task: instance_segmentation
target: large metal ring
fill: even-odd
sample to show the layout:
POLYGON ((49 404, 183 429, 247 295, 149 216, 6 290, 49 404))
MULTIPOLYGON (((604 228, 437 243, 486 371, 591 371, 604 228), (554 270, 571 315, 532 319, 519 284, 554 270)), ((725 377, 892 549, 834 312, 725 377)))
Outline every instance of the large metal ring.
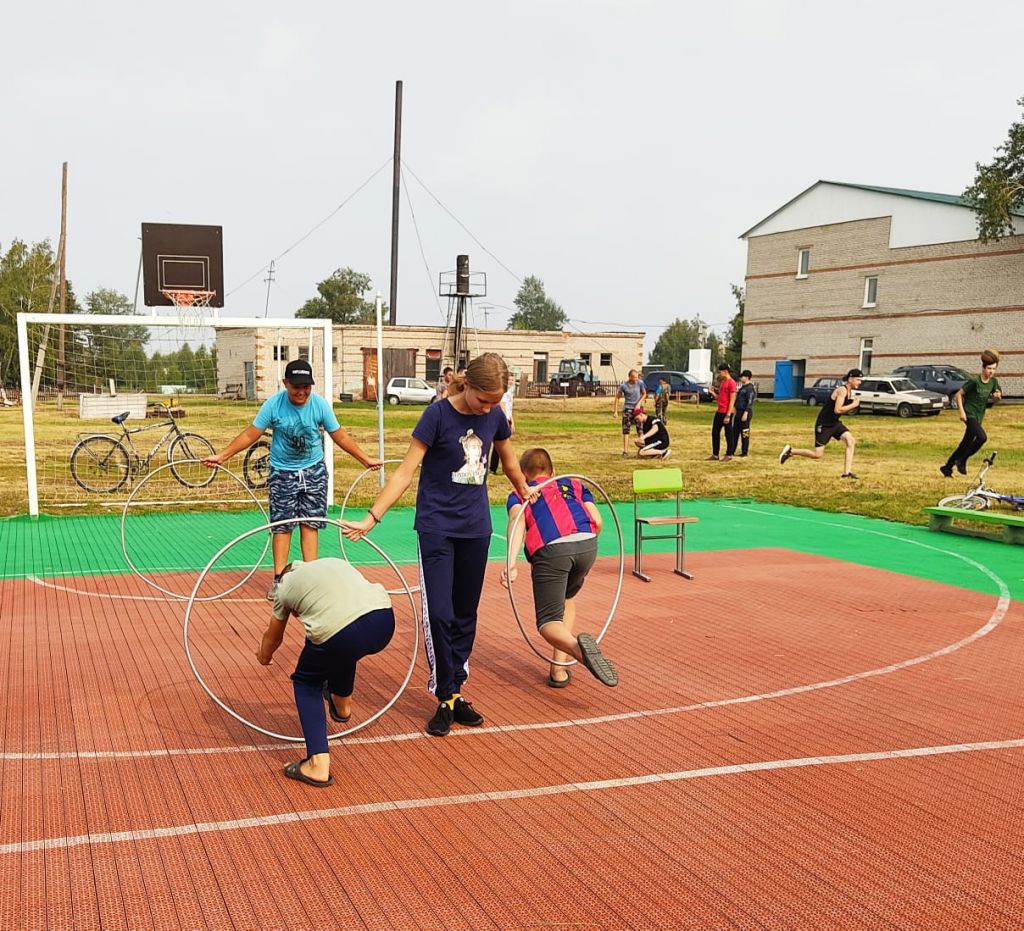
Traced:
MULTIPOLYGON (((549 485, 559 481, 575 479, 586 483, 599 492, 608 506, 615 524, 619 545, 619 570, 616 590, 609 613, 600 631, 595 638, 598 643, 602 640, 615 614, 622 590, 625 564, 623 535, 620 522, 615 511, 613 502, 600 484, 587 476, 576 474, 567 474, 553 477, 531 488, 539 492, 549 485)), ((532 651, 547 664, 568 667, 576 664, 578 660, 557 661, 537 649, 524 626, 517 608, 513 591, 511 580, 508 585, 509 598, 513 614, 525 641, 532 651)), ((509 565, 512 556, 509 547, 519 523, 527 509, 525 503, 514 519, 508 531, 505 567, 509 565)))
MULTIPOLYGON (((202 688, 217 705, 234 719, 248 727, 270 738, 291 743, 302 743, 305 737, 279 734, 265 729, 243 717, 231 708, 212 691, 199 672, 192 657, 189 641, 189 629, 193 604, 204 599, 197 598, 197 594, 206 576, 217 561, 234 545, 255 534, 270 531, 273 527, 297 522, 298 518, 289 518, 269 523, 241 534, 224 546, 210 561, 200 574, 189 597, 184 616, 183 639, 186 656, 193 673, 202 688)), ((361 730, 378 719, 394 705, 403 693, 414 672, 419 643, 419 619, 414 597, 397 565, 370 539, 363 537, 361 541, 370 545, 387 563, 402 582, 404 592, 408 597, 413 614, 413 628, 414 640, 409 666, 405 676, 394 696, 379 710, 362 722, 344 730, 328 735, 327 740, 336 740, 361 730)), ((340 528, 340 522, 331 518, 316 518, 340 528)))
MULTIPOLYGON (((349 487, 342 501, 338 520, 344 520, 345 510, 356 487, 368 474, 377 473, 378 469, 367 468, 356 477, 349 487)), ((406 589, 388 589, 388 594, 393 595, 401 594, 407 590, 417 594, 420 590, 419 585, 406 589)), ((343 531, 339 529, 339 543, 342 555, 346 559, 348 558, 345 548, 345 537, 343 531)), ((403 459, 386 459, 382 461, 381 470, 385 464, 401 463, 403 459)))
MULTIPOLYGON (((184 459, 162 465, 148 473, 132 490, 123 507, 120 526, 120 536, 122 553, 131 571, 148 585, 174 599, 183 601, 189 600, 189 596, 166 589, 149 578, 138 569, 128 554, 126 542, 126 517, 135 497, 151 478, 172 467, 178 467, 185 463, 202 463, 201 459, 184 459)), ((258 560, 251 570, 237 583, 223 592, 195 599, 204 602, 213 601, 227 596, 245 584, 259 568, 270 547, 271 541, 269 535, 258 560)), ((252 490, 238 475, 222 466, 214 466, 214 470, 222 472, 231 477, 249 496, 260 511, 265 522, 269 518, 262 503, 255 495, 252 490)))

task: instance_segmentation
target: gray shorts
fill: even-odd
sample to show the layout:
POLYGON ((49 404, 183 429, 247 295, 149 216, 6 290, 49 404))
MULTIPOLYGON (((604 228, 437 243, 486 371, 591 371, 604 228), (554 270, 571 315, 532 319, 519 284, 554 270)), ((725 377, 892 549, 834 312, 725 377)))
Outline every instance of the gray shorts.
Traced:
POLYGON ((532 556, 532 583, 538 629, 545 624, 563 619, 566 600, 577 595, 597 556, 597 538, 545 545, 532 556))

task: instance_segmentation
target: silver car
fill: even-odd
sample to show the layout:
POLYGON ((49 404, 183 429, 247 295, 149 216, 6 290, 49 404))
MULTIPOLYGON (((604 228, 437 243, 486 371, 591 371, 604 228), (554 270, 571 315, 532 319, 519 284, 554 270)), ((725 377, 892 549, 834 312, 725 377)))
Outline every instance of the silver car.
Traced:
POLYGON ((915 415, 938 415, 949 402, 947 397, 938 393, 919 388, 909 379, 904 376, 864 376, 859 389, 852 392, 854 398, 860 398, 859 411, 865 412, 894 414, 902 418, 908 418, 915 415))

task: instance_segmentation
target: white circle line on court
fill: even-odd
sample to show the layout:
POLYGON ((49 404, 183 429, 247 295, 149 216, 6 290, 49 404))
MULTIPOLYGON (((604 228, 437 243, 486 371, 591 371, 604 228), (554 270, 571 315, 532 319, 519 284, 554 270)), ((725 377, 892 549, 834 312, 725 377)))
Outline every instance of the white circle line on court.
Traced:
MULTIPOLYGON (((623 721, 678 714, 776 699, 838 686, 899 671, 955 652, 985 636, 997 627, 1005 616, 1011 602, 1008 587, 1001 577, 982 564, 962 554, 928 544, 865 528, 851 528, 846 525, 775 514, 757 509, 731 505, 723 506, 809 523, 822 524, 890 538, 947 555, 970 564, 994 581, 1000 593, 996 606, 984 625, 960 640, 925 654, 881 667, 828 680, 766 692, 657 709, 644 709, 594 717, 517 724, 495 725, 453 731, 451 735, 460 737, 598 725, 623 721)), ((114 751, 86 751, 18 752, 0 753, 0 760, 27 761, 48 760, 145 758, 258 752, 280 749, 281 745, 145 749, 114 751)), ((345 741, 345 745, 393 743, 419 739, 427 736, 423 731, 398 734, 351 738, 345 741)))
MULTIPOLYGON (((180 604, 180 599, 168 596, 149 596, 116 594, 101 592, 93 592, 69 587, 53 583, 33 575, 28 575, 26 579, 39 586, 80 596, 129 601, 157 602, 169 604, 180 604)), ((227 603, 257 603, 264 602, 266 598, 236 598, 226 597, 218 600, 227 603)))
POLYGON ((204 822, 125 831, 67 836, 17 842, 0 845, 0 855, 28 853, 88 845, 114 844, 284 825, 374 814, 487 803, 663 784, 705 778, 802 768, 876 762, 1024 748, 1024 738, 857 753, 772 760, 724 765, 672 772, 650 773, 629 777, 437 797, 399 799, 316 810, 297 811, 212 822, 204 822))

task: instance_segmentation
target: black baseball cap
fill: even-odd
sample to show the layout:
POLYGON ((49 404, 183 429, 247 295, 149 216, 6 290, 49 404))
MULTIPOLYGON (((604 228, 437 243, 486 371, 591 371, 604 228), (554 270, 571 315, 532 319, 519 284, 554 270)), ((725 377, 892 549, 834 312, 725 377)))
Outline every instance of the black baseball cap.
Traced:
POLYGON ((857 368, 853 368, 846 373, 845 379, 848 380, 852 378, 863 378, 863 371, 857 368))
POLYGON ((293 385, 311 385, 315 384, 310 364, 308 361, 299 359, 289 362, 285 370, 284 380, 293 385))

